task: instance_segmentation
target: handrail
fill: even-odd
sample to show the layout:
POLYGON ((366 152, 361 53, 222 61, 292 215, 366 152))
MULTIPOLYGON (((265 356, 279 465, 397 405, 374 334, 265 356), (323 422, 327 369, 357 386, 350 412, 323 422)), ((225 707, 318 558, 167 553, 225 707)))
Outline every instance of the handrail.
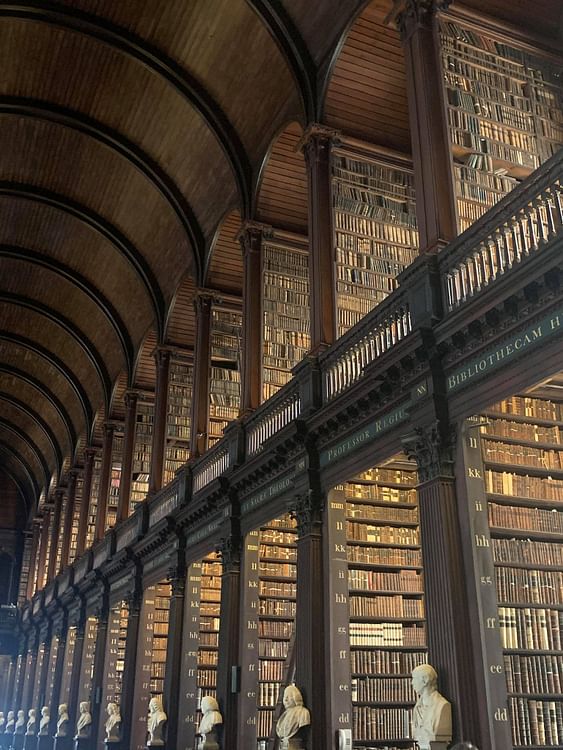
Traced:
POLYGON ((452 312, 515 267, 525 262, 526 258, 539 251, 556 236, 563 236, 563 147, 520 185, 513 190, 438 255, 438 264, 442 280, 442 290, 446 311, 452 312))
POLYGON ((230 455, 224 439, 210 449, 198 463, 194 466, 193 479, 193 488, 194 494, 198 492, 228 469, 230 465, 230 455))
POLYGON ((327 402, 342 393, 362 377, 366 366, 407 336, 412 330, 412 321, 407 288, 399 288, 378 305, 343 336, 331 347, 322 354, 319 359, 323 377, 323 401, 327 402))
POLYGON ((265 442, 277 432, 299 417, 301 410, 301 403, 298 382, 294 378, 287 383, 272 397, 258 408, 246 421, 246 447, 247 457, 253 456, 260 452, 265 442))

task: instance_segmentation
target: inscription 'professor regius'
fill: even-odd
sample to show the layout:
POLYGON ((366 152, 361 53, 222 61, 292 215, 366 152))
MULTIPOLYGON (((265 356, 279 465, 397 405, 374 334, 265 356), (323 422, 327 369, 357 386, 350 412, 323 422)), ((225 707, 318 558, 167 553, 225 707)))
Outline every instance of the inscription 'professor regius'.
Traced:
POLYGON ((499 367, 518 356, 523 350, 533 348, 552 336, 562 331, 563 311, 546 317, 532 326, 514 335, 506 342, 494 349, 489 350, 447 376, 447 391, 451 392, 465 386, 470 381, 476 379, 499 367))

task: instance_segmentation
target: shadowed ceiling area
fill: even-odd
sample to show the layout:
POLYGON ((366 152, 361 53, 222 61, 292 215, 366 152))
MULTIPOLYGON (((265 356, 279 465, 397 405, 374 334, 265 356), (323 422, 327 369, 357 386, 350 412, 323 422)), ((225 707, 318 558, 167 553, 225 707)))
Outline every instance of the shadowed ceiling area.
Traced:
MULTIPOLYGON (((409 154, 410 140, 403 52, 397 31, 384 22, 393 6, 393 0, 79 0, 0 2, 0 483, 2 524, 17 525, 65 476, 79 445, 100 444, 104 419, 123 418, 123 394, 128 387, 155 392, 154 349, 163 345, 193 353, 196 326, 193 302, 198 287, 239 299, 243 288, 243 260, 237 236, 245 220, 259 221, 306 237, 308 229, 307 174, 299 143, 307 124, 320 121, 349 135, 409 154)), ((466 0, 468 9, 489 11, 537 28, 537 19, 526 0, 466 0)), ((553 19, 556 0, 540 0, 541 11, 553 19)), ((544 30, 555 37, 560 26, 544 30)))

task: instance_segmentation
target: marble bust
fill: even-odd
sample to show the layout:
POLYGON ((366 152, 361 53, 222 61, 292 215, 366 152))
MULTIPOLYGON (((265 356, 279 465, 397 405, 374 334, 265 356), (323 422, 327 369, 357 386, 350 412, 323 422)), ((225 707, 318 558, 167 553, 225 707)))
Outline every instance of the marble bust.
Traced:
POLYGON ((49 729, 50 718, 50 714, 49 707, 45 706, 41 709, 41 718, 39 726, 39 733, 38 731, 39 736, 44 736, 48 735, 49 729))
POLYGON ((55 737, 66 737, 68 734, 69 724, 69 720, 68 709, 67 704, 60 704, 58 711, 58 718, 55 737))
POLYGON ((153 696, 149 703, 149 713, 147 726, 149 735, 148 746, 160 746, 164 745, 163 731, 167 716, 163 709, 162 696, 153 696))
POLYGON ((30 709, 28 712, 28 719, 26 731, 26 735, 34 735, 36 728, 36 713, 35 709, 30 709))
POLYGON ((278 720, 276 726, 276 734, 280 741, 280 750, 299 750, 303 747, 302 738, 297 736, 301 729, 306 726, 310 725, 310 713, 308 709, 304 707, 302 695, 298 688, 294 685, 290 685, 285 688, 283 695, 283 699, 284 711, 278 720))
POLYGON ((88 738, 90 735, 92 721, 92 717, 90 711, 90 704, 86 701, 82 701, 79 706, 79 716, 76 727, 76 735, 75 739, 84 738, 88 738))
POLYGON ((1 710, 0 713, 0 732, 3 732, 5 727, 5 719, 4 714, 1 710))
POLYGON ((451 704, 437 691, 437 674, 434 668, 428 664, 423 664, 416 667, 412 672, 412 685, 417 695, 417 699, 413 712, 413 738, 418 744, 420 750, 432 750, 439 742, 445 748, 452 738, 451 704))
POLYGON ((212 696, 204 696, 201 702, 201 710, 203 715, 198 728, 197 733, 201 738, 199 746, 201 750, 219 750, 216 731, 215 727, 223 722, 217 701, 212 696))
POLYGON ((106 743, 118 742, 120 739, 121 721, 121 717, 118 705, 113 702, 109 702, 107 708, 108 718, 105 723, 106 739, 106 743))
POLYGON ((13 733, 14 731, 15 720, 13 711, 8 711, 6 719, 5 729, 4 732, 7 733, 13 733))
POLYGON ((25 729, 26 725, 25 718, 25 712, 20 709, 17 713, 17 721, 16 719, 14 734, 24 734, 25 729))

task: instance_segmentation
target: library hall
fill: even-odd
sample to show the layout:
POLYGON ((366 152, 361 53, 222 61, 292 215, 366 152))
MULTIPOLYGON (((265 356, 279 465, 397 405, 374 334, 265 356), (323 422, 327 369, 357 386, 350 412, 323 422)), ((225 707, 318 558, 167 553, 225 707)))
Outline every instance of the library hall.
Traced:
POLYGON ((544 750, 563 745, 563 0, 0 0, 0 750, 544 750))

